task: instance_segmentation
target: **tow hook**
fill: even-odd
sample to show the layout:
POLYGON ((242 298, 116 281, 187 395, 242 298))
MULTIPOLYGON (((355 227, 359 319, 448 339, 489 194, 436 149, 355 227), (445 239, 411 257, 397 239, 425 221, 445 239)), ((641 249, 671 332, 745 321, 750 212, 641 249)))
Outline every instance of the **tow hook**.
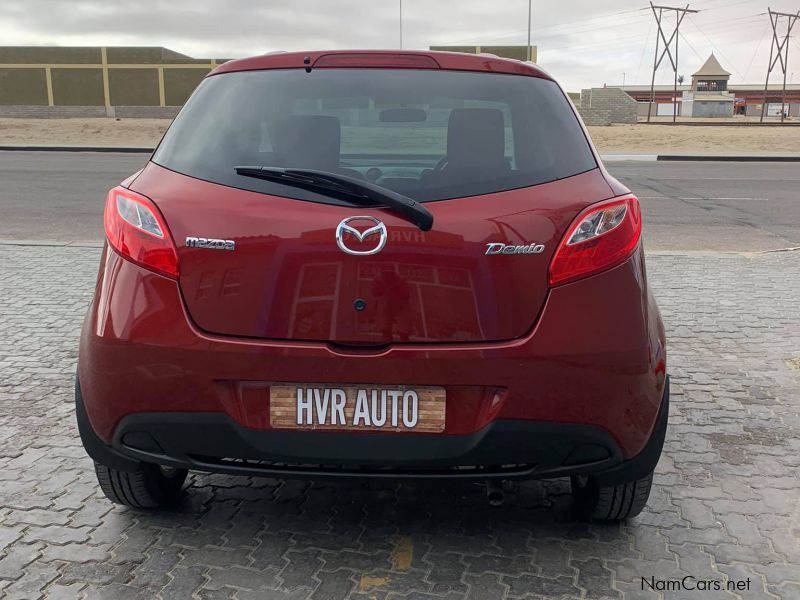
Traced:
POLYGON ((486 482, 486 486, 487 500, 491 506, 501 506, 504 502, 504 498, 503 483, 501 479, 488 479, 486 482))

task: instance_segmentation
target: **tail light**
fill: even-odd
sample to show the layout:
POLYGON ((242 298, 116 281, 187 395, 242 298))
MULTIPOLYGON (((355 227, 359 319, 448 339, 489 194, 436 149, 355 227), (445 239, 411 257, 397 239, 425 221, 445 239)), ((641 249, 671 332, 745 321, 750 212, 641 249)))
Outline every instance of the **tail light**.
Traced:
POLYGON ((146 197, 121 187, 116 187, 109 191, 106 202, 104 218, 105 231, 109 244, 122 256, 141 266, 175 279, 179 275, 177 252, 174 242, 163 217, 153 202, 146 197))
POLYGON ((555 253, 550 266, 549 281, 551 286, 559 285, 609 269, 625 261, 633 252, 637 246, 641 236, 641 212, 637 197, 630 195, 595 204, 580 213, 568 230, 555 253))

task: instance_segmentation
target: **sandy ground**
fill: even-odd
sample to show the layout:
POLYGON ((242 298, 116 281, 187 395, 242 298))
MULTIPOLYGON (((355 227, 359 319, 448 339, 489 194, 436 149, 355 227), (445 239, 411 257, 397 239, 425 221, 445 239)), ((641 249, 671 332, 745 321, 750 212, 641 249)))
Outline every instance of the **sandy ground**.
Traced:
POLYGON ((118 120, 107 118, 34 119, 0 118, 0 144, 63 145, 126 146, 141 146, 152 147, 158 142, 171 121, 167 119, 132 119, 118 120))
POLYGON ((639 124, 635 125, 615 125, 608 127, 589 127, 592 138, 601 152, 636 153, 687 153, 712 154, 800 154, 800 126, 772 127, 744 126, 675 126, 639 124))
MULTIPOLYGON (((638 124, 590 128, 591 134, 600 151, 606 153, 702 153, 709 154, 724 153, 743 154, 750 153, 763 154, 800 153, 800 127, 768 127, 746 126, 737 127, 691 126, 671 126, 638 124)), ((133 119, 117 120, 100 118, 86 119, 7 119, 0 119, 0 144, 94 145, 99 146, 142 146, 151 147, 157 143, 169 123, 166 119, 133 119)))

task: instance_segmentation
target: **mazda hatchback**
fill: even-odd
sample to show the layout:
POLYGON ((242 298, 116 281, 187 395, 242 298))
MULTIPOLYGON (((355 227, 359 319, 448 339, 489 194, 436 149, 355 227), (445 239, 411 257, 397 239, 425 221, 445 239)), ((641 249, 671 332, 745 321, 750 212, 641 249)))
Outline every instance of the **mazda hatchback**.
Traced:
POLYGON ((108 193, 105 209, 105 240, 94 297, 83 326, 76 389, 78 428, 105 495, 114 502, 138 508, 164 507, 179 500, 188 470, 249 476, 469 480, 485 483, 491 500, 500 501, 503 481, 570 476, 577 509, 590 518, 614 520, 635 516, 644 508, 665 435, 668 404, 664 327, 646 279, 639 201, 604 169, 572 104, 556 82, 535 65, 491 56, 430 52, 358 52, 279 53, 225 63, 204 79, 175 120, 145 167, 108 193))

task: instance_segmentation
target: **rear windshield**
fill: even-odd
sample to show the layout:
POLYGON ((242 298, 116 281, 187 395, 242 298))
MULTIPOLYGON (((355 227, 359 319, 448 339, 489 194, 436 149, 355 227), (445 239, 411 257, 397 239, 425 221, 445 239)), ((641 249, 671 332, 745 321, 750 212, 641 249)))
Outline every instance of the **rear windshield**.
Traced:
POLYGON ((344 201, 278 183, 244 177, 233 170, 237 165, 316 169, 363 179, 423 202, 490 193, 535 185, 577 175, 597 166, 586 139, 569 104, 558 86, 549 80, 525 76, 454 71, 387 69, 293 69, 226 73, 205 79, 176 118, 152 159, 166 168, 197 178, 241 189, 339 205, 344 201))

